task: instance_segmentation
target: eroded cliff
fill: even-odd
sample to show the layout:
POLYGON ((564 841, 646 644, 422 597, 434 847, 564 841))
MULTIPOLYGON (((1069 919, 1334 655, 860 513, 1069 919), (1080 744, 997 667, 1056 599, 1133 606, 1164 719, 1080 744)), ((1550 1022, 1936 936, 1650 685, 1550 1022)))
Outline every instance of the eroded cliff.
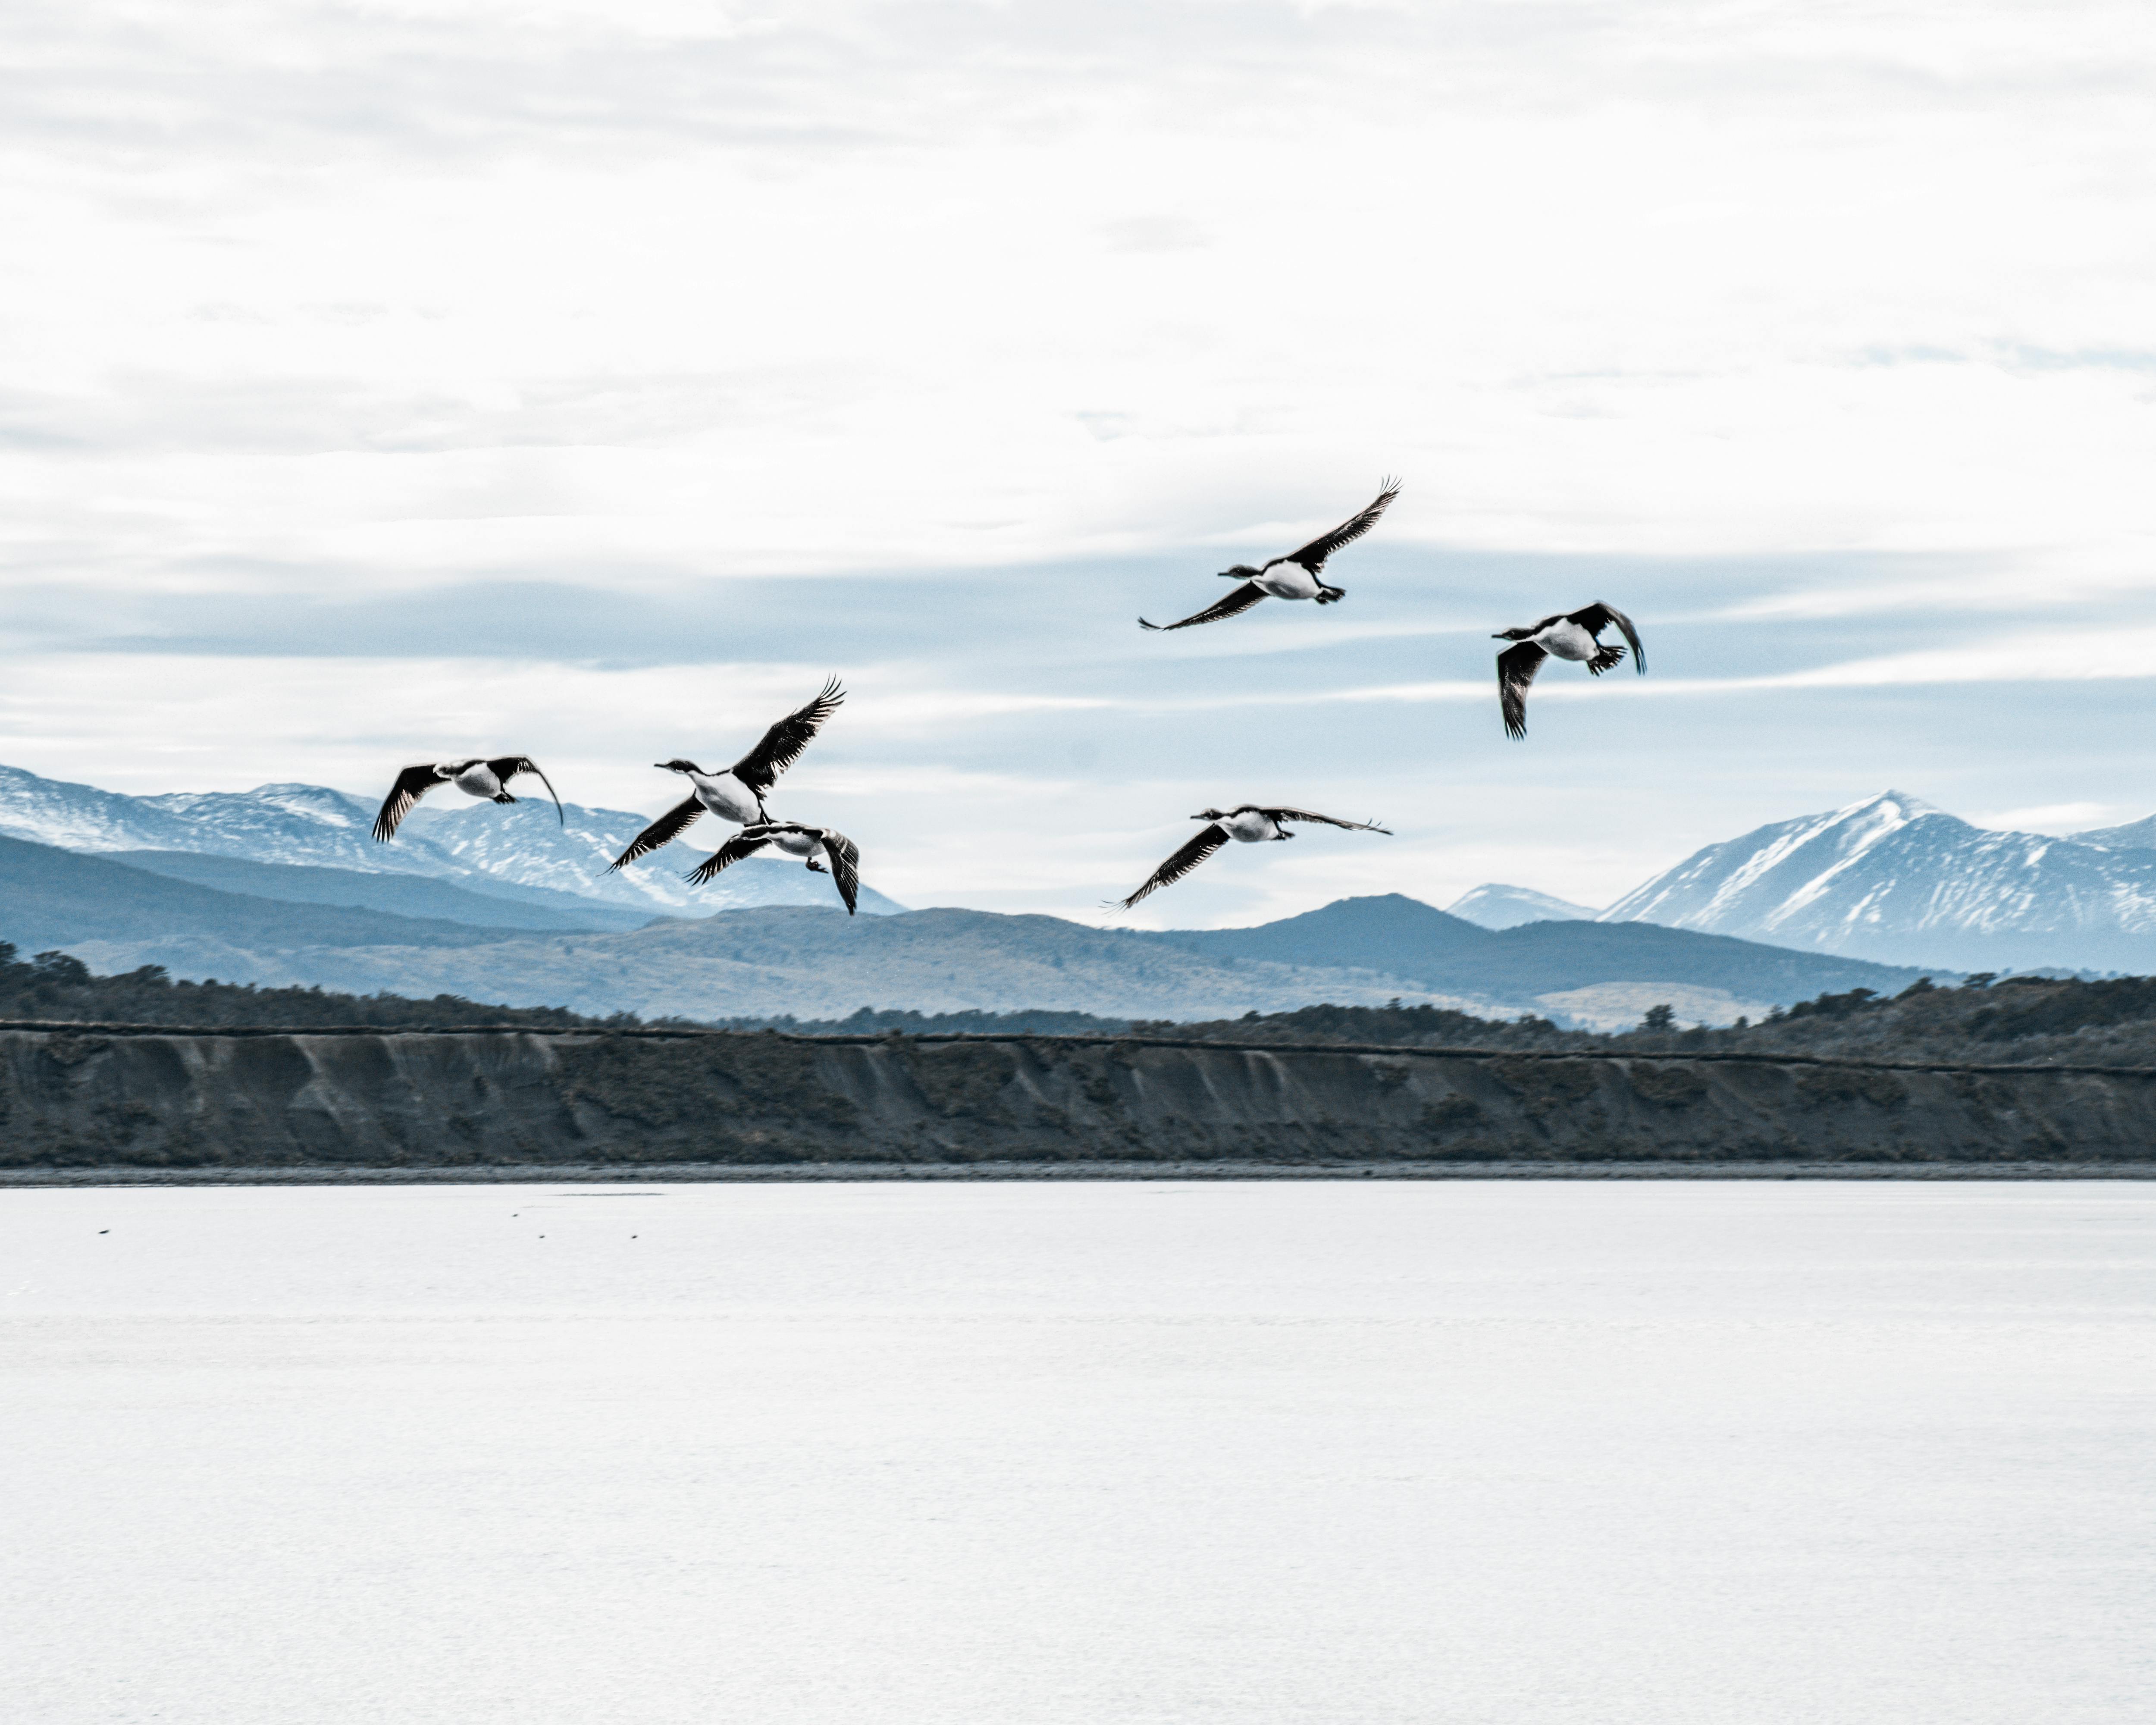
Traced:
POLYGON ((2094 1161, 2144 1159, 2156 1146, 2156 1075, 2126 1069, 1876 1065, 1736 1056, 1554 1055, 1066 1039, 797 1039, 770 1033, 532 1032, 202 1033, 71 1026, 0 1030, 0 1167, 266 1167, 670 1163, 1197 1161, 2094 1161))

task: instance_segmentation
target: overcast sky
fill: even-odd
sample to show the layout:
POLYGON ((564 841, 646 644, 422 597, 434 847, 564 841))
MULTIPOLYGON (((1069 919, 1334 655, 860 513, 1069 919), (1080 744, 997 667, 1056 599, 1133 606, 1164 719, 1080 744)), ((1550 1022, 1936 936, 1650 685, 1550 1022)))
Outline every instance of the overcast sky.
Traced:
POLYGON ((1440 902, 1495 878, 1601 905, 1705 842, 1894 785, 1984 823, 2065 832, 2156 810, 2156 12, 2137 3, 1312 4, 630 4, 630 0, 13 1, 0 27, 0 762, 133 793, 309 779, 377 795, 400 763, 462 752, 530 751, 572 801, 655 811, 677 794, 657 759, 727 760, 834 670, 854 693, 773 803, 855 835, 870 880, 904 901, 1083 915, 1136 884, 1211 802, 1281 801, 1391 824, 1394 839, 1315 830, 1285 850, 1236 848, 1130 920, 1151 927, 1248 922, 1382 890, 1440 902), (1649 677, 1546 671, 1522 744, 1499 727, 1490 632, 1599 598, 1631 613, 1648 642, 1649 677), (1216 570, 1282 552, 1363 505, 1388 472, 1407 487, 1379 531, 1332 564, 1343 604, 1286 605, 1168 637, 1136 629, 1219 597, 1216 570))

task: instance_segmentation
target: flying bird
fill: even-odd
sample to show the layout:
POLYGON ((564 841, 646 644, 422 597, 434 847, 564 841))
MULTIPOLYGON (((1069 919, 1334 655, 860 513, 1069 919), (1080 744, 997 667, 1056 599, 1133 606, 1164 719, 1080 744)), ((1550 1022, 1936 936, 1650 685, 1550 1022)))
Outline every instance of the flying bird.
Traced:
POLYGON ((1103 901, 1107 906, 1129 909, 1158 888, 1175 883, 1230 841, 1253 842, 1286 840, 1296 835, 1285 829, 1284 823, 1317 823, 1346 829, 1371 831, 1391 835, 1389 830, 1374 824, 1354 823, 1308 811, 1245 804, 1227 812, 1211 809, 1191 819, 1209 823, 1200 834, 1164 861, 1140 888, 1124 900, 1103 901))
POLYGON ((1168 632, 1233 616, 1250 608, 1268 595, 1290 600, 1315 599, 1321 606, 1343 598, 1345 589, 1326 583, 1322 578, 1328 557, 1370 530, 1402 488, 1399 480, 1387 478, 1377 499, 1354 516, 1296 551, 1256 567, 1239 564, 1221 573, 1220 578, 1235 579, 1242 583, 1222 600, 1195 614, 1168 625, 1154 625, 1141 616, 1138 622, 1146 629, 1168 632))
POLYGON ((1529 627, 1509 629, 1491 637, 1517 643, 1497 655, 1496 664, 1502 715, 1507 733, 1516 739, 1525 737, 1525 705, 1527 691, 1546 657, 1553 655, 1567 661, 1584 662, 1591 675, 1599 675, 1619 664, 1625 654, 1625 647, 1603 644, 1598 639, 1602 630, 1615 625, 1629 644, 1638 674, 1646 672, 1643 647, 1633 623, 1624 614, 1599 601, 1574 613, 1550 616, 1529 627))
POLYGON ((819 850, 830 863, 829 873, 850 916, 856 911, 859 883, 859 852, 853 842, 836 829, 790 822, 767 822, 747 825, 685 878, 695 885, 705 885, 723 870, 769 845, 796 858, 805 859, 808 870, 817 873, 827 872, 816 858, 819 850))
POLYGON ((681 757, 655 764, 662 769, 685 774, 692 784, 691 794, 643 830, 608 868, 615 870, 664 846, 681 834, 706 810, 743 827, 769 823, 763 803, 779 774, 796 761, 845 696, 836 678, 832 678, 814 699, 771 726, 755 748, 728 768, 713 773, 681 757))
POLYGON ((506 757, 490 759, 469 758, 409 766, 401 771, 382 804, 372 832, 376 841, 388 842, 423 796, 439 784, 450 783, 470 795, 504 804, 520 801, 506 788, 510 781, 525 773, 539 778, 557 804, 558 822, 565 825, 565 819, 558 797, 541 768, 529 757, 506 757))

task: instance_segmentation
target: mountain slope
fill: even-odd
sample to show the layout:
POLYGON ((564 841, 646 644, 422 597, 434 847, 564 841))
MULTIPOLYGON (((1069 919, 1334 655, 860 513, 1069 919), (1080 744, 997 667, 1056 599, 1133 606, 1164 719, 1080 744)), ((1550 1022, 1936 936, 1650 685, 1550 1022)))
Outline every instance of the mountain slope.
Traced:
POLYGON ((1645 922, 1881 961, 1997 970, 2060 966, 2123 970, 2156 969, 2156 852, 2105 849, 2082 840, 1979 829, 1904 793, 1889 791, 1836 810, 1768 826, 1702 850, 1629 894, 1601 914, 1601 923, 1645 922))
POLYGON ((2119 850, 2156 850, 2156 814, 2138 822, 2111 828, 2086 830, 2071 835, 2072 842, 2119 850))
POLYGON ((151 801, 48 778, 0 764, 0 835, 63 849, 92 851, 130 849, 187 849, 195 829, 187 819, 157 807, 151 801))
POLYGON ((516 932, 336 906, 289 903, 208 888, 97 858, 0 837, 0 938, 28 952, 56 947, 80 952, 90 947, 158 942, 178 937, 231 956, 339 947, 473 947, 517 936, 516 932))
POLYGON ((207 854, 152 850, 107 852, 104 860, 221 891, 245 894, 287 903, 326 905, 381 911, 400 916, 440 919, 475 927, 559 932, 624 931, 649 922, 651 912, 536 889, 514 898, 472 890, 427 875, 372 873, 319 866, 265 863, 207 854))
POLYGON ((1447 913, 1491 930, 1500 930, 1538 921, 1592 921, 1598 912, 1530 889, 1498 883, 1486 883, 1471 890, 1446 908, 1447 913))

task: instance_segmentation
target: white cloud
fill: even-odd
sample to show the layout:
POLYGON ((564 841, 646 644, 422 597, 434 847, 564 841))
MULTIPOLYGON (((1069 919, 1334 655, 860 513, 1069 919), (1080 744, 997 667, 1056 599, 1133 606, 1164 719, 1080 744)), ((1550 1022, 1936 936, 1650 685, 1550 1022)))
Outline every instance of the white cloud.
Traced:
POLYGON ((1974 824, 1997 830, 2069 834, 2100 827, 2125 824, 2145 815, 2145 809, 2132 805, 2084 801, 1984 811, 1972 811, 1964 816, 1974 824))
MULTIPOLYGON (((20 237, 0 290, 0 632, 21 646, 0 699, 9 759, 126 789, 300 776, 357 784, 444 726, 542 737, 616 802, 636 797, 642 722, 728 733, 846 644, 861 704, 951 797, 923 832, 894 791, 886 824, 924 859, 901 896, 1026 903, 996 834, 1063 833, 1029 861, 1049 897, 1142 860, 1156 810, 1329 751, 1351 801, 1419 814, 1425 834, 1369 852, 1303 846, 1188 895, 1194 916, 1236 916, 1348 880, 1456 892, 1492 874, 1601 902, 1691 837, 1707 738, 1784 802, 1893 746, 1940 778, 2005 771, 1975 725, 1928 720, 1939 692, 2106 684, 2124 702, 2147 674, 2156 420, 2156 196, 2144 149, 2156 27, 2133 4, 597 4, 594 0, 402 0, 203 7, 175 0, 24 0, 0 78, 0 222, 20 237), (1486 629, 1579 598, 1516 562, 1517 594, 1472 567, 1476 554, 1548 557, 1551 582, 1603 561, 1663 656, 1645 681, 1545 678, 1535 702, 1614 731, 1685 698, 1662 749, 1602 758, 1625 792, 1575 810, 1558 762, 1491 743, 1486 629), (1323 630, 1306 614, 1148 643, 1123 616, 1126 559, 1166 552, 1147 614, 1206 601, 1214 567, 1337 521, 1389 470, 1409 483, 1323 630), (470 591, 544 581, 613 594, 697 669, 608 670, 567 606, 554 632, 475 614, 470 591), (1843 689, 1912 703, 1845 737, 1830 715, 1763 760, 1756 703, 1843 689), (863 643, 829 608, 861 603, 849 570, 921 583, 903 644, 863 643), (799 580, 796 624, 759 613, 756 651, 709 591, 763 574, 799 580), (931 575, 1033 569, 1028 608, 983 610, 931 575), (331 602, 376 601, 362 660, 313 644, 331 602), (114 636, 185 644, 198 614, 234 656, 117 654, 114 636), (1114 741, 1086 769, 1040 728, 1060 714, 1114 741), (1459 708, 1457 741, 1402 742, 1414 707, 1459 708), (1137 764, 1117 752, 1143 713, 1163 721, 1137 764)), ((2107 785, 1987 789, 1983 803, 2111 802, 2107 785)))

